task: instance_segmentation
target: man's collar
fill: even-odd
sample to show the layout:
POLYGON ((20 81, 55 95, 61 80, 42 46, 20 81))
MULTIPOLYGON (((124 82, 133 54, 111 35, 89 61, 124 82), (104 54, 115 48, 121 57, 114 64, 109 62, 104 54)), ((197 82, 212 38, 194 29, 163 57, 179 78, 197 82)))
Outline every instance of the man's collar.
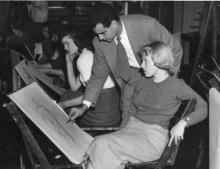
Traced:
MULTIPOLYGON (((125 28, 123 21, 120 19, 122 30, 121 34, 118 36, 121 37, 122 40, 126 35, 125 28)), ((117 39, 117 35, 114 39, 115 41, 117 39)))

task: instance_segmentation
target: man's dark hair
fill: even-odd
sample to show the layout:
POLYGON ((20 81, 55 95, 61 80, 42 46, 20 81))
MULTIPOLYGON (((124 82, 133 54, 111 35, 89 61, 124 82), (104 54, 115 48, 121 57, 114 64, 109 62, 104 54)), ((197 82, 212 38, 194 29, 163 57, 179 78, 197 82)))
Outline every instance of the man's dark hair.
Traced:
POLYGON ((98 23, 104 24, 103 25, 104 27, 108 27, 110 26, 112 21, 114 20, 119 21, 119 17, 118 14, 111 5, 104 3, 99 3, 94 5, 93 15, 91 21, 91 28, 94 29, 98 23))

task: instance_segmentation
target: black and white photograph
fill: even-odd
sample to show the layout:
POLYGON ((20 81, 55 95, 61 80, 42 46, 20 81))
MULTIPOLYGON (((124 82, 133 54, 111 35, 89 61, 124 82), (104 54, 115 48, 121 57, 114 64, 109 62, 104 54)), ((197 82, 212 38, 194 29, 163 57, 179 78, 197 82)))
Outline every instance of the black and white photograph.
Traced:
POLYGON ((111 1, 91 0, 0 0, 0 158, 0 169, 220 169, 220 41, 220 1, 177 1, 115 0, 111 1))

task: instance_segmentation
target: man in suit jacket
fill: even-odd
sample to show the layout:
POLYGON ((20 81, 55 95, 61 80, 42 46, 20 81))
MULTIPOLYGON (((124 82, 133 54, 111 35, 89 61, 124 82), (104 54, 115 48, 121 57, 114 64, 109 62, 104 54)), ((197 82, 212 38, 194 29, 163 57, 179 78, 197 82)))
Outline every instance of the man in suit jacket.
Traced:
POLYGON ((100 94, 103 87, 104 82, 109 74, 113 76, 119 86, 121 90, 121 104, 122 112, 125 113, 128 108, 130 104, 131 98, 133 93, 131 83, 138 80, 141 76, 139 69, 141 64, 141 59, 138 54, 141 47, 152 42, 157 41, 162 41, 168 44, 171 48, 175 58, 175 72, 179 71, 182 55, 182 48, 179 40, 174 37, 170 32, 156 20, 148 16, 139 14, 123 16, 119 17, 118 15, 110 5, 106 4, 99 4, 94 8, 95 14, 92 20, 93 22, 92 28, 94 32, 97 36, 94 38, 93 43, 95 50, 95 60, 91 77, 86 88, 83 101, 81 105, 77 108, 73 108, 70 114, 70 119, 73 120, 84 113, 91 105, 95 106, 97 100, 100 94), (131 67, 128 73, 130 75, 129 80, 116 76, 116 72, 117 48, 117 43, 116 38, 121 37, 121 42, 126 52, 129 66, 131 67))

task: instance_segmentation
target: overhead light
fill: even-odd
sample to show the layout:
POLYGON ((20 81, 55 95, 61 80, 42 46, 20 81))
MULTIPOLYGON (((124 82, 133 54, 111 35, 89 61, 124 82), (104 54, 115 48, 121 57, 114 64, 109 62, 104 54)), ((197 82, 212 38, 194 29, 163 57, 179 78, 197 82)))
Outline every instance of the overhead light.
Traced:
POLYGON ((50 6, 47 8, 52 9, 65 9, 67 7, 59 6, 50 6))

